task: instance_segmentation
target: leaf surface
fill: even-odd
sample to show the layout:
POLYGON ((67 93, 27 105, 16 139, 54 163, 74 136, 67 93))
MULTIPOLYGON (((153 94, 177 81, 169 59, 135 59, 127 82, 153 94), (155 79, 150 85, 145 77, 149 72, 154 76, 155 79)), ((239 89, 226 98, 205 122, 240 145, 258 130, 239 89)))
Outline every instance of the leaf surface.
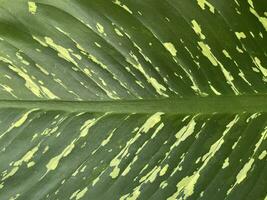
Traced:
POLYGON ((142 1, 130 0, 56 0, 16 1, 0 0, 0 200, 83 199, 106 200, 114 199, 123 200, 151 199, 155 200, 196 199, 267 199, 267 171, 266 167, 267 149, 267 40, 267 2, 258 0, 243 1, 239 0, 224 2, 216 0, 199 0, 189 1, 167 0, 162 1, 146 0, 142 1))

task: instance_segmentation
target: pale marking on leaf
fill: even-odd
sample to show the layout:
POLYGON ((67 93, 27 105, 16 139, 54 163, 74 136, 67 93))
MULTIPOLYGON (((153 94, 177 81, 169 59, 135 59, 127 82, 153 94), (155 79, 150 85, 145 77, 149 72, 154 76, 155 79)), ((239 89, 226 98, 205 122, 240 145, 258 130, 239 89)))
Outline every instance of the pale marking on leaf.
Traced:
POLYGON ((224 49, 222 50, 224 51, 222 51, 225 56, 226 57, 230 59, 232 59, 232 58, 228 52, 224 49))
POLYGON ((166 200, 172 200, 176 199, 181 192, 182 192, 183 195, 185 199, 186 199, 192 195, 194 191, 195 184, 196 184, 200 176, 200 172, 203 170, 210 160, 212 158, 213 158, 216 153, 220 148, 224 141, 224 138, 225 136, 230 130, 238 121, 239 120, 239 116, 237 114, 234 119, 227 124, 226 127, 225 131, 222 133, 222 137, 217 140, 213 145, 211 145, 209 152, 205 154, 202 158, 202 161, 204 161, 201 167, 195 172, 190 176, 187 176, 177 183, 176 188, 177 186, 177 191, 166 200))
POLYGON ((46 41, 41 41, 43 40, 39 37, 34 35, 32 35, 32 38, 38 42, 40 44, 45 47, 49 47, 48 46, 45 42, 46 41))
POLYGON ((81 131, 80 134, 79 138, 82 137, 88 136, 87 135, 88 133, 90 128, 97 123, 97 122, 100 118, 95 119, 95 118, 91 119, 90 119, 84 122, 85 123, 81 126, 80 131, 81 131))
POLYGON ((185 140, 194 132, 196 124, 194 116, 189 122, 189 123, 179 130, 175 135, 175 138, 176 136, 178 142, 174 145, 177 146, 181 143, 181 142, 185 140))
POLYGON ((169 51, 172 56, 176 56, 177 52, 177 51, 174 45, 170 42, 167 42, 163 43, 164 47, 169 51))
POLYGON ((49 146, 46 146, 42 153, 43 154, 44 154, 49 150, 49 146))
POLYGON ((222 169, 223 169, 229 166, 229 158, 226 158, 223 164, 222 169))
POLYGON ((133 143, 137 141, 137 140, 141 135, 141 133, 146 133, 157 124, 161 121, 161 115, 165 114, 161 112, 157 112, 149 117, 146 121, 139 129, 133 138, 130 139, 127 143, 125 147, 121 150, 119 154, 117 154, 115 158, 112 159, 110 163, 110 167, 113 167, 113 171, 109 174, 112 178, 116 178, 119 174, 120 170, 119 165, 122 160, 128 153, 130 147, 133 143))
POLYGON ((9 178, 10 177, 12 177, 15 173, 16 175, 17 170, 18 172, 19 167, 13 167, 10 172, 5 175, 5 176, 0 180, 3 181, 9 178))
POLYGON ((140 188, 141 190, 141 186, 137 186, 136 189, 135 187, 133 193, 129 194, 131 193, 129 193, 121 197, 119 200, 137 200, 141 193, 140 188))
POLYGON ((95 42, 94 42, 97 47, 101 48, 101 45, 99 43, 95 42))
POLYGON ((80 199, 85 195, 88 190, 88 189, 86 186, 83 190, 77 193, 76 198, 75 200, 79 200, 80 199))
POLYGON ((255 38, 255 36, 252 31, 250 31, 250 35, 254 38, 255 38))
POLYGON ((194 31, 198 36, 199 34, 200 39, 204 40, 206 38, 204 34, 203 34, 200 26, 197 22, 196 20, 192 20, 191 22, 193 26, 192 27, 194 31))
POLYGON ((28 66, 29 65, 31 64, 27 61, 25 60, 24 59, 20 54, 20 52, 16 52, 16 57, 18 57, 20 61, 24 64, 28 66))
POLYGON ((219 91, 214 88, 210 82, 209 81, 209 85, 212 91, 217 95, 222 95, 219 91))
POLYGON ((96 26, 98 32, 102 34, 106 33, 105 32, 104 27, 99 23, 97 23, 96 26))
MULTIPOLYGON (((196 126, 195 118, 199 115, 194 115, 191 120, 183 127, 177 132, 175 136, 177 139, 175 143, 169 148, 169 150, 165 155, 163 159, 164 160, 168 159, 170 154, 175 147, 179 146, 180 143, 185 140, 191 135, 192 135, 195 129, 195 124, 196 126)), ((184 154, 181 156, 183 157, 181 161, 173 171, 171 175, 172 176, 176 171, 181 169, 181 168, 180 164, 182 163, 184 158, 184 154)), ((182 121, 183 122, 190 116, 186 116, 182 121)))
POLYGON ((118 0, 114 0, 113 3, 119 6, 131 14, 133 14, 133 12, 128 8, 130 7, 128 7, 124 4, 120 3, 122 2, 118 0))
POLYGON ((92 186, 93 186, 99 181, 101 176, 103 175, 106 170, 103 170, 98 177, 93 180, 92 182, 92 186))
POLYGON ((155 138, 158 133, 164 126, 164 125, 162 122, 157 128, 151 137, 151 139, 155 138))
POLYGON ((35 165, 35 163, 36 162, 32 161, 27 164, 27 168, 29 168, 35 165))
POLYGON ((258 158, 261 160, 262 160, 266 157, 267 153, 267 151, 265 150, 263 151, 262 151, 258 158))
POLYGON ((203 42, 198 42, 198 44, 201 48, 202 50, 202 54, 209 59, 210 62, 215 66, 219 65, 218 64, 217 60, 211 51, 211 49, 208 45, 203 42))
POLYGON ((257 151, 264 140, 266 139, 267 135, 267 128, 266 126, 264 130, 261 134, 261 136, 258 142, 257 142, 253 151, 254 152, 253 155, 254 156, 257 151))
POLYGON ((248 123, 252 120, 258 118, 256 117, 263 115, 260 113, 255 113, 253 114, 246 119, 247 124, 248 123))
POLYGON ((0 56, 0 61, 3 61, 4 63, 11 64, 12 66, 13 62, 7 58, 0 56))
MULTIPOLYGON (((137 48, 139 52, 145 60, 151 64, 152 64, 152 62, 149 57, 144 54, 142 49, 139 45, 134 42, 133 43, 136 48, 137 48)), ((155 67, 158 72, 159 72, 159 68, 157 67, 155 67)))
POLYGON ((232 187, 227 191, 227 195, 229 195, 229 194, 237 184, 239 184, 246 178, 248 173, 251 169, 254 162, 254 159, 253 158, 249 160, 243 167, 237 175, 236 177, 236 181, 232 187))
POLYGON ((211 49, 208 45, 201 41, 197 43, 200 46, 202 50, 202 54, 208 58, 211 63, 215 66, 220 66, 222 73, 223 71, 224 76, 227 81, 228 85, 229 84, 236 95, 241 94, 235 86, 233 82, 234 79, 230 72, 225 69, 224 67, 217 59, 211 51, 211 49))
POLYGON ((50 99, 61 99, 57 96, 47 88, 43 86, 40 86, 41 89, 43 94, 50 99))
POLYGON ((209 152, 202 157, 202 161, 210 160, 212 157, 220 148, 224 142, 224 138, 225 136, 238 121, 239 120, 239 116, 237 114, 234 119, 226 125, 226 129, 225 130, 222 134, 222 137, 218 139, 215 143, 211 145, 209 152))
POLYGON ((161 182, 160 187, 161 188, 163 189, 168 186, 168 183, 166 181, 162 181, 164 182, 161 182))
MULTIPOLYGON (((131 166, 138 160, 138 155, 147 144, 149 142, 148 140, 136 151, 135 156, 133 159, 123 172, 122 175, 122 176, 126 176, 129 172, 131 170, 131 166)), ((159 131, 158 130, 160 126, 159 126, 155 132, 155 133, 159 131)), ((152 137, 151 138, 152 140, 152 137)))
POLYGON ((246 37, 245 33, 243 32, 235 32, 236 37, 240 40, 241 39, 245 39, 246 37))
POLYGON ((146 78, 148 83, 149 83, 153 86, 157 93, 163 96, 168 97, 168 95, 163 92, 167 90, 163 85, 162 85, 154 78, 148 75, 145 71, 142 66, 139 62, 138 58, 131 52, 130 51, 130 56, 134 59, 135 63, 133 62, 128 58, 125 60, 129 63, 135 68, 141 72, 145 77, 146 78))
POLYGON ((253 61, 256 66, 261 72, 266 78, 267 76, 267 69, 262 66, 261 63, 260 59, 258 57, 254 57, 253 61))
POLYGON ((169 167, 169 166, 167 163, 161 170, 159 174, 159 176, 161 176, 165 175, 169 167))
POLYGON ((70 200, 76 197, 80 190, 79 188, 78 190, 77 190, 70 196, 70 200))
POLYGON ((48 45, 58 52, 58 56, 64 59, 69 62, 73 63, 76 66, 78 66, 77 62, 72 58, 68 50, 68 49, 65 48, 60 45, 55 44, 52 38, 46 37, 45 36, 45 40, 48 45))
POLYGON ((236 50, 240 53, 244 53, 244 51, 237 46, 236 45, 236 50))
POLYGON ((89 69, 85 68, 84 69, 84 73, 89 76, 90 76, 91 78, 92 74, 89 69))
POLYGON ((10 200, 15 200, 21 195, 19 194, 15 194, 17 195, 11 197, 11 198, 8 199, 10 200))
POLYGON ((29 75, 19 68, 11 65, 8 65, 8 66, 11 70, 15 72, 21 77, 25 80, 25 84, 26 88, 27 88, 34 94, 38 97, 43 97, 42 94, 41 88, 33 81, 29 75))
POLYGON ((28 3, 28 9, 31 14, 36 14, 37 8, 36 3, 31 1, 30 1, 28 3))
MULTIPOLYGON (((141 193, 140 190, 141 186, 148 183, 153 183, 156 179, 157 177, 160 173, 162 169, 160 166, 153 166, 155 167, 144 176, 140 178, 139 183, 141 183, 140 185, 135 188, 134 189, 132 194, 129 193, 121 197, 120 200, 130 200, 134 199, 134 200, 138 198, 141 193)), ((166 166, 164 170, 163 168, 163 173, 166 169, 167 171, 167 168, 166 166)))
POLYGON ((252 14, 256 17, 257 17, 257 18, 264 28, 266 32, 267 30, 267 18, 265 17, 261 17, 256 11, 256 10, 251 7, 249 8, 251 9, 249 9, 252 14))
POLYGON ((186 199, 193 194, 194 190, 194 186, 197 182, 198 178, 200 177, 199 173, 196 173, 191 176, 187 176, 182 179, 177 185, 177 190, 173 195, 166 199, 169 200, 176 200, 178 195, 179 195, 182 191, 184 195, 184 199, 186 199))
POLYGON ((70 34, 62 30, 61 28, 56 26, 55 28, 59 31, 65 35, 69 37, 70 35, 70 34))
POLYGON ((3 133, 0 135, 0 139, 6 134, 14 128, 17 128, 21 126, 25 123, 28 118, 29 114, 39 109, 33 109, 23 114, 19 119, 12 123, 10 127, 3 133))
POLYGON ((31 160, 34 155, 38 150, 40 145, 40 143, 35 147, 33 148, 29 151, 19 160, 15 162, 14 162, 13 166, 16 167, 18 167, 22 165, 24 161, 26 163, 27 163, 31 160))
POLYGON ((103 147, 109 143, 111 138, 112 138, 112 137, 114 133, 117 129, 118 128, 114 128, 111 132, 106 139, 104 139, 101 143, 91 154, 93 155, 102 147, 103 147))
POLYGON ((246 79, 245 75, 241 69, 239 69, 239 71, 238 75, 250 86, 252 86, 252 84, 246 79))
POLYGON ((215 9, 213 5, 206 0, 197 0, 198 5, 200 6, 202 10, 205 10, 205 6, 206 6, 210 9, 208 10, 214 14, 215 13, 215 9))
POLYGON ((67 156, 71 153, 75 146, 75 144, 74 143, 81 138, 87 136, 89 129, 101 118, 106 115, 104 115, 96 119, 90 119, 84 122, 84 123, 81 128, 80 127, 81 132, 78 138, 74 139, 61 153, 50 160, 46 166, 47 170, 45 174, 43 175, 41 179, 45 176, 48 172, 56 169, 59 163, 62 158, 67 156))
POLYGON ((253 158, 263 141, 266 139, 267 135, 267 130, 266 126, 264 130, 261 134, 261 137, 258 142, 257 142, 253 151, 253 153, 252 157, 243 167, 237 175, 236 177, 236 181, 234 185, 227 191, 227 195, 228 194, 233 190, 236 185, 241 183, 247 176, 248 172, 250 171, 254 163, 255 159, 253 158))
POLYGON ((120 30, 116 28, 114 29, 117 35, 123 37, 123 35, 120 31, 120 30))
POLYGON ((47 170, 46 174, 47 172, 48 174, 48 172, 56 169, 60 161, 63 157, 65 157, 71 153, 75 146, 74 143, 72 143, 66 147, 58 156, 56 156, 50 160, 46 166, 47 170))
POLYGON ((18 97, 13 93, 13 89, 10 87, 6 85, 2 84, 0 84, 0 85, 3 89, 5 91, 12 95, 15 99, 16 98, 18 97))
POLYGON ((122 173, 121 176, 125 176, 130 172, 131 168, 131 167, 135 161, 136 162, 138 160, 138 156, 136 155, 132 160, 131 162, 125 169, 122 173))
MULTIPOLYGON (((100 61, 94 56, 92 54, 88 54, 88 58, 101 67, 106 70, 111 74, 113 79, 119 82, 119 84, 127 90, 128 90, 124 84, 118 79, 114 76, 114 74, 110 71, 108 67, 100 61)), ((96 82, 96 83, 99 87, 105 91, 109 98, 110 97, 112 99, 120 99, 120 97, 115 94, 115 96, 110 90, 110 89, 104 87, 100 84, 96 82)), ((85 72, 86 73, 89 71, 85 72)))
POLYGON ((79 60, 81 60, 82 59, 81 55, 73 53, 70 53, 77 58, 79 60))
POLYGON ((37 64, 35 64, 38 69, 43 73, 46 75, 49 75, 49 72, 46 70, 40 65, 36 63, 37 64))
POLYGON ((248 0, 248 2, 250 6, 250 7, 254 8, 253 1, 252 0, 248 0))

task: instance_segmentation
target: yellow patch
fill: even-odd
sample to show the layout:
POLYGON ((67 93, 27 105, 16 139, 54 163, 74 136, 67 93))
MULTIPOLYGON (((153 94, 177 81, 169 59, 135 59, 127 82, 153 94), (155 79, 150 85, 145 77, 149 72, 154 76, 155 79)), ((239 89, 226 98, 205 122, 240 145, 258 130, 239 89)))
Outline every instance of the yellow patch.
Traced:
POLYGON ((8 67, 13 71, 17 73, 20 76, 26 81, 25 86, 34 94, 39 97, 42 97, 41 92, 41 90, 39 86, 33 81, 29 75, 22 70, 17 67, 16 67, 9 65, 8 67))
POLYGON ((31 14, 35 14, 37 10, 37 7, 35 2, 33 2, 29 1, 28 3, 28 7, 29 11, 31 14))
POLYGON ((200 6, 202 10, 205 10, 205 6, 207 6, 209 8, 210 12, 215 13, 215 9, 213 5, 206 0, 197 0, 198 5, 200 6))
POLYGON ((243 32, 235 32, 235 34, 239 40, 241 39, 245 39, 246 37, 245 33, 243 32))
POLYGON ((104 33, 104 28, 101 24, 97 23, 96 26, 97 29, 99 33, 104 33))
POLYGON ((164 47, 170 52, 172 56, 176 56, 177 52, 176 48, 175 47, 172 43, 168 42, 166 42, 165 44, 164 42, 164 47))
POLYGON ((45 37, 45 39, 46 43, 58 52, 58 56, 68 61, 69 62, 73 63, 75 66, 79 66, 78 65, 76 62, 71 56, 68 50, 65 48, 59 45, 58 45, 55 43, 54 42, 51 38, 47 37, 45 37))
POLYGON ((205 36, 202 32, 200 25, 194 20, 191 21, 191 22, 193 26, 192 27, 195 33, 199 35, 201 39, 205 39, 205 36))
POLYGON ((119 5, 119 6, 131 14, 134 13, 129 9, 130 8, 120 2, 119 0, 115 0, 114 3, 115 4, 119 5))

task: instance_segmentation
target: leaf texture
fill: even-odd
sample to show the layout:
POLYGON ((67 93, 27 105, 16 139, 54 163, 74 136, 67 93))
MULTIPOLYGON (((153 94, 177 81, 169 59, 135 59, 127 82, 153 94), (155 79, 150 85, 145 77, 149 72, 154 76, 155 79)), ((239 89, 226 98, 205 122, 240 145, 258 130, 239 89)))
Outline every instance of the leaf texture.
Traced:
POLYGON ((137 0, 58 0, 14 1, 0 0, 0 199, 7 200, 64 200, 68 199, 119 200, 172 200, 189 199, 266 200, 267 196, 267 113, 267 55, 266 51, 267 11, 267 2, 258 0, 240 1, 197 0, 189 1, 167 0, 162 1, 148 0, 141 1, 137 0))

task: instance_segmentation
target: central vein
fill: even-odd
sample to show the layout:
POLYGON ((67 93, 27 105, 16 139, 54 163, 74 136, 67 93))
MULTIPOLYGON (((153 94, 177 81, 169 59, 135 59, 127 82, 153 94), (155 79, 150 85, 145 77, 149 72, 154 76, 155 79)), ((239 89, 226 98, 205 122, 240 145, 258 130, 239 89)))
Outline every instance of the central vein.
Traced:
POLYGON ((206 113, 208 114, 217 112, 218 113, 230 113, 253 112, 262 112, 267 111, 267 94, 265 95, 258 95, 226 96, 200 97, 172 98, 144 100, 127 100, 105 101, 65 101, 43 100, 38 101, 24 100, 0 100, 0 108, 14 108, 33 109, 35 108, 45 110, 59 110, 71 112, 102 112, 125 113, 153 113, 157 112, 172 113, 206 113))

